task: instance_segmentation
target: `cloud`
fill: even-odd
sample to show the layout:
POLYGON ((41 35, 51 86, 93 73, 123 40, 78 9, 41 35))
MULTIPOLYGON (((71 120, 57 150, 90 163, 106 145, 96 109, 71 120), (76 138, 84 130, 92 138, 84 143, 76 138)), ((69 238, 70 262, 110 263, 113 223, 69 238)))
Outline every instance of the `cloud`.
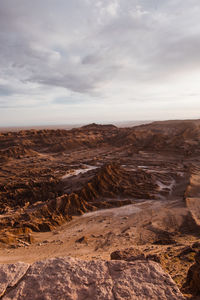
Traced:
MULTIPOLYGON (((181 77, 183 89, 186 78, 199 70, 200 64, 199 54, 200 44, 200 26, 199 22, 200 8, 198 0, 170 0, 166 1, 158 0, 79 0, 73 1, 55 0, 1 0, 0 11, 0 78, 0 98, 6 99, 8 107, 10 102, 20 106, 37 105, 43 101, 48 104, 59 103, 60 99, 65 99, 65 92, 70 94, 70 105, 78 98, 85 106, 85 99, 92 97, 97 97, 102 105, 110 101, 114 103, 120 99, 131 99, 137 103, 140 98, 142 102, 148 101, 149 90, 153 95, 151 99, 158 97, 163 91, 172 90, 171 97, 174 97, 176 88, 180 88, 181 84, 177 84, 176 79, 181 77)), ((200 90, 192 85, 187 85, 188 94, 199 94, 200 90)))
POLYGON ((14 90, 13 89, 11 85, 11 87, 9 86, 0 84, 0 96, 5 96, 3 97, 8 96, 9 96, 13 94, 14 94, 14 90))

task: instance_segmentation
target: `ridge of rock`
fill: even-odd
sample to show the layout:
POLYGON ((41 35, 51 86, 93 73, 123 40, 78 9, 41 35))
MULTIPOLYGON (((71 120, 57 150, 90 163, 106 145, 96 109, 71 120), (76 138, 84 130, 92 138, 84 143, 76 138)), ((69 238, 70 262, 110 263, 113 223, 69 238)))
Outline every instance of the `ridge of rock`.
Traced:
POLYGON ((150 199, 154 199, 153 191, 156 191, 157 186, 152 174, 148 174, 141 170, 129 172, 116 164, 107 164, 99 169, 94 177, 83 185, 83 187, 68 194, 67 193, 44 202, 36 203, 24 209, 22 213, 8 216, 1 219, 0 226, 11 230, 14 234, 13 227, 20 229, 27 228, 37 232, 42 231, 42 232, 49 231, 61 224, 72 219, 72 216, 84 214, 83 213, 101 208, 117 207, 124 205, 131 204, 134 198, 141 199, 145 198, 150 199), (120 196, 122 197, 130 197, 130 199, 124 200, 120 200, 120 196), (119 197, 117 201, 111 200, 117 197, 119 197))

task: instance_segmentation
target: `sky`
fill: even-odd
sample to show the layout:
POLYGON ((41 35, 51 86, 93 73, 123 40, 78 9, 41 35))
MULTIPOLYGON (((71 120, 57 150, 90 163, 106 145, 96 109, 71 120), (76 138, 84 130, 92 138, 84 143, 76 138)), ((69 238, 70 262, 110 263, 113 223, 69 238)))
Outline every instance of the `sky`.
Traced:
POLYGON ((0 0, 0 126, 13 126, 93 123, 111 123, 115 121, 183 119, 200 118, 200 4, 199 0, 49 0, 0 0))

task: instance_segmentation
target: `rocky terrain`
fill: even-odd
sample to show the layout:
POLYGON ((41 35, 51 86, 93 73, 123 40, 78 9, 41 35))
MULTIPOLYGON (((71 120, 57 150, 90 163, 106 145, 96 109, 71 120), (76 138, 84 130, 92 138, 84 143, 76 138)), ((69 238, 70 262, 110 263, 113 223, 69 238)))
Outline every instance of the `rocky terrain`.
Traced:
POLYGON ((95 299, 99 300, 130 299, 163 299, 180 300, 184 298, 168 274, 164 273, 160 266, 156 263, 151 261, 126 262, 122 261, 84 261, 68 257, 64 258, 56 258, 37 262, 32 265, 21 263, 12 264, 0 266, 1 299, 63 299, 72 300, 79 299, 81 300, 86 299, 91 300, 95 299))
MULTIPOLYGON (((200 246, 200 206, 199 202, 200 190, 200 120, 158 122, 127 128, 119 128, 113 125, 101 125, 93 124, 69 130, 60 129, 54 130, 25 130, 0 133, 0 263, 16 263, 20 261, 27 263, 33 263, 39 260, 52 258, 56 256, 63 257, 68 256, 89 261, 94 259, 96 264, 103 264, 102 259, 108 261, 112 258, 133 261, 136 252, 139 260, 153 257, 172 278, 187 297, 200 293, 191 282, 193 271, 187 275, 189 269, 193 269, 200 246)), ((199 280, 197 275, 194 280, 199 280)))

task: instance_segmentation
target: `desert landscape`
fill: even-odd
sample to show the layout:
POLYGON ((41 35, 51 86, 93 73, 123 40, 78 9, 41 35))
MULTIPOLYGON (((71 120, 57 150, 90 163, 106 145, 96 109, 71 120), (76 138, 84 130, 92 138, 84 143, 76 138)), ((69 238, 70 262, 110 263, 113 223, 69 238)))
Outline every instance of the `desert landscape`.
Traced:
POLYGON ((200 85, 200 61, 199 57, 200 39, 200 0, 185 1, 177 0, 78 0, 74 1, 58 0, 1 0, 0 9, 0 300, 190 300, 200 300, 200 85))
MULTIPOLYGON (((117 264, 135 264, 135 268, 154 267, 153 263, 172 280, 177 292, 159 298, 152 294, 141 294, 136 297, 129 291, 129 296, 110 296, 99 298, 94 292, 92 296, 69 295, 65 298, 58 299, 146 299, 182 299, 186 298, 197 299, 200 292, 199 262, 200 244, 200 206, 199 202, 200 188, 200 120, 169 121, 154 122, 133 127, 117 127, 113 125, 92 124, 68 130, 60 129, 50 129, 10 131, 3 131, 0 135, 0 249, 0 267, 15 266, 18 273, 27 271, 29 264, 33 270, 37 261, 54 261, 56 256, 65 261, 67 256, 72 262, 82 266, 87 270, 91 264, 101 272, 105 262, 117 264)), ((15 281, 12 290, 6 282, 1 292, 1 299, 16 299, 20 289, 15 281)), ((28 299, 25 289, 18 299, 28 299)))

